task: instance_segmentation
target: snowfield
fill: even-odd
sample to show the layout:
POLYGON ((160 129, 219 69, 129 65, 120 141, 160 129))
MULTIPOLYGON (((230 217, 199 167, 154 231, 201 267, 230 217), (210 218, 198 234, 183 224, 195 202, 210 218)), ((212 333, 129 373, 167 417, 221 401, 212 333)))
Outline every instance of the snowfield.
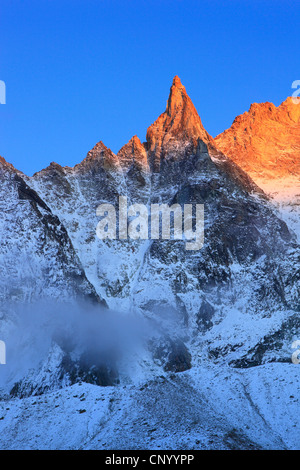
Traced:
POLYGON ((99 387, 87 384, 78 384, 40 396, 23 399, 7 400, 3 399, 0 404, 0 415, 1 449, 180 449, 300 449, 300 439, 297 430, 299 419, 299 389, 300 367, 292 364, 270 364, 247 370, 237 371, 227 367, 212 366, 194 368, 186 372, 161 376, 150 381, 114 387, 99 387))

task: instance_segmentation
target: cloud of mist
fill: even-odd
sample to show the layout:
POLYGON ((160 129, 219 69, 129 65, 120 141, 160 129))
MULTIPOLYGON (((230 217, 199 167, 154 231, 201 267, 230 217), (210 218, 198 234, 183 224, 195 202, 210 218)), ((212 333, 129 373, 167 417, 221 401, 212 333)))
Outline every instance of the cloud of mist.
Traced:
MULTIPOLYGON (((122 362, 122 367, 126 369, 126 360, 128 367, 133 357, 138 357, 152 333, 152 327, 140 315, 121 315, 117 312, 87 303, 67 304, 51 302, 40 302, 29 305, 13 306, 14 314, 8 328, 1 328, 7 351, 7 364, 0 367, 0 388, 7 391, 17 382, 25 378, 30 371, 39 369, 40 365, 46 360, 53 345, 57 345, 75 361, 84 355, 92 361, 97 361, 116 364, 122 362)), ((12 306, 8 306, 11 311, 12 306)))

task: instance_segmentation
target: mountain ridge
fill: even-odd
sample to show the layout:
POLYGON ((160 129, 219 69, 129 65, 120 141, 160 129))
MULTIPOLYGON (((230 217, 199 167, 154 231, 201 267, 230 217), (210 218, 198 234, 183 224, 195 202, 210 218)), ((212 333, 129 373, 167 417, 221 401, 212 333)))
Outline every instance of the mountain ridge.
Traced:
POLYGON ((300 104, 294 102, 294 98, 289 97, 277 107, 271 103, 253 103, 248 111, 236 117, 231 127, 220 134, 214 140, 216 147, 242 168, 258 186, 262 188, 274 204, 281 216, 296 233, 300 234, 300 110, 300 104))
MULTIPOLYGON (((174 77, 166 110, 149 129, 147 142, 143 143, 135 136, 115 154, 100 141, 81 162, 72 168, 53 163, 31 177, 23 177, 16 188, 4 174, 3 180, 0 221, 6 229, 0 245, 4 269, 8 270, 28 248, 26 234, 30 240, 29 260, 39 254, 38 262, 30 272, 30 295, 38 297, 51 286, 53 299, 72 292, 73 284, 81 292, 91 292, 108 306, 106 312, 111 320, 121 324, 121 343, 126 336, 130 317, 136 326, 141 321, 147 334, 130 359, 113 347, 112 361, 103 347, 108 344, 110 351, 119 338, 107 324, 90 324, 85 306, 82 319, 89 331, 87 348, 78 356, 72 328, 73 309, 63 316, 67 335, 51 335, 49 349, 33 368, 18 375, 18 380, 0 391, 1 424, 6 431, 0 442, 8 447, 29 445, 33 442, 32 431, 42 417, 53 416, 52 400, 58 398, 62 411, 55 409, 55 418, 36 440, 39 446, 65 446, 65 422, 78 426, 70 446, 84 448, 88 447, 141 448, 164 443, 171 448, 295 448, 299 443, 290 428, 290 422, 300 413, 296 398, 299 391, 298 371, 291 368, 291 344, 300 336, 300 250, 295 237, 274 209, 270 201, 244 170, 218 148, 203 127, 199 116, 179 79, 174 77), (185 240, 128 239, 124 240, 98 239, 96 235, 97 217, 96 210, 99 204, 111 204, 117 209, 120 195, 127 197, 129 203, 179 205, 204 204, 205 226, 204 246, 201 250, 185 251, 185 240), (44 203, 54 218, 48 221, 52 232, 60 223, 64 234, 63 243, 45 249, 43 233, 32 224, 35 197, 44 203), (46 283, 40 288, 38 263, 45 265, 46 283), (18 243, 18 252, 12 256, 6 245, 6 234, 10 235, 12 249, 18 243), (15 437, 8 424, 16 418, 18 427, 15 437), (28 421, 28 405, 39 405, 28 421), (54 249, 64 261, 62 267, 52 255, 54 249), (85 417, 89 432, 82 434, 82 424, 85 417), (72 276, 72 268, 82 273, 80 278, 72 276), (68 256, 74 261, 74 266, 69 265, 68 256), (286 403, 290 413, 284 415, 286 403)), ((7 276, 2 277, 3 286, 8 292, 7 276)), ((80 322, 79 337, 84 333, 80 322)), ((0 323, 5 333, 6 321, 0 323)), ((258 113, 255 105, 251 112, 258 113)))

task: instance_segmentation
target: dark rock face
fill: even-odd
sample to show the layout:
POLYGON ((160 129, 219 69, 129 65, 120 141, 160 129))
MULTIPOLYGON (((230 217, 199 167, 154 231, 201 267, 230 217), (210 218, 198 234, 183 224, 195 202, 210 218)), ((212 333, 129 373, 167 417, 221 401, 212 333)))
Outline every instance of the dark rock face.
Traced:
POLYGON ((201 305, 199 311, 197 315, 197 320, 196 320, 198 327, 200 331, 205 331, 213 327, 213 323, 212 320, 215 313, 215 310, 213 306, 208 302, 204 300, 201 305))
POLYGON ((192 367, 191 360, 192 358, 190 353, 184 343, 180 341, 175 341, 177 342, 172 341, 170 345, 170 351, 167 358, 164 368, 166 371, 177 372, 182 372, 191 368, 192 367))
POLYGON ((119 384, 119 375, 116 366, 109 361, 100 356, 96 355, 93 356, 91 353, 84 353, 78 361, 73 361, 69 355, 65 355, 62 361, 61 368, 61 378, 67 376, 72 384, 83 382, 100 386, 113 386, 119 384))
POLYGON ((62 352, 56 359, 58 359, 52 365, 53 369, 49 368, 49 361, 46 366, 44 364, 38 374, 31 372, 27 377, 15 383, 10 392, 10 397, 23 398, 31 396, 39 396, 52 390, 58 389, 81 382, 101 386, 116 386, 119 382, 119 376, 117 368, 113 361, 100 355, 94 355, 90 352, 86 352, 76 359, 72 359, 70 354, 62 352))
POLYGON ((279 329, 273 333, 263 337, 261 341, 248 351, 247 354, 236 360, 230 361, 230 365, 235 368, 247 368, 259 366, 265 363, 278 362, 283 362, 291 364, 291 346, 294 340, 299 338, 300 324, 300 319, 298 315, 294 315, 283 323, 279 329))
POLYGON ((160 361, 162 365, 164 370, 168 372, 174 372, 176 373, 186 371, 192 367, 191 361, 192 357, 188 349, 184 343, 178 338, 174 340, 168 337, 161 339, 156 345, 154 342, 153 349, 153 354, 154 358, 160 361))
POLYGON ((22 381, 16 383, 13 387, 10 392, 10 396, 14 398, 20 398, 20 399, 28 397, 32 395, 41 395, 47 391, 43 387, 35 389, 33 386, 27 387, 26 390, 23 387, 22 381))

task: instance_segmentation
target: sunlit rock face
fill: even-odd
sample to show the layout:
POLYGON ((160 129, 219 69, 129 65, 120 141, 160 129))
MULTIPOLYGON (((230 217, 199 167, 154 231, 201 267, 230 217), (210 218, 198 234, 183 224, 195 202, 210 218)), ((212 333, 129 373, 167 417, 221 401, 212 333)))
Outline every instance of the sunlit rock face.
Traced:
POLYGON ((121 166, 128 172, 133 166, 140 170, 146 172, 150 171, 149 170, 147 155, 147 152, 145 147, 137 136, 133 136, 128 143, 123 146, 119 151, 117 155, 121 166))
POLYGON ((81 163, 75 165, 74 170, 81 174, 90 173, 90 172, 94 173, 98 170, 107 172, 117 170, 119 166, 119 161, 116 155, 100 141, 89 151, 87 155, 81 163))
POLYGON ((151 174, 148 161, 148 157, 145 143, 141 143, 140 139, 136 136, 133 136, 128 143, 121 148, 117 154, 126 184, 126 194, 131 202, 147 203, 149 199, 151 188, 151 174))
POLYGON ((300 101, 298 104, 294 103, 293 98, 289 98, 277 107, 271 103, 252 104, 249 110, 235 119, 231 127, 215 138, 215 142, 216 146, 240 166, 255 179, 261 178, 263 180, 283 178, 293 176, 299 177, 300 173, 300 101))
POLYGON ((266 193, 270 195, 284 218, 297 233, 300 238, 300 213, 299 209, 300 201, 300 100, 290 97, 278 107, 271 103, 252 104, 249 110, 235 119, 231 127, 215 138, 215 145, 248 173, 251 177, 266 193))
POLYGON ((171 89, 165 112, 148 128, 147 134, 148 154, 151 167, 154 171, 158 171, 163 161, 176 158, 196 152, 198 141, 200 138, 205 144, 213 140, 204 129, 200 118, 191 100, 187 94, 185 88, 181 83, 179 77, 175 76, 171 89))

